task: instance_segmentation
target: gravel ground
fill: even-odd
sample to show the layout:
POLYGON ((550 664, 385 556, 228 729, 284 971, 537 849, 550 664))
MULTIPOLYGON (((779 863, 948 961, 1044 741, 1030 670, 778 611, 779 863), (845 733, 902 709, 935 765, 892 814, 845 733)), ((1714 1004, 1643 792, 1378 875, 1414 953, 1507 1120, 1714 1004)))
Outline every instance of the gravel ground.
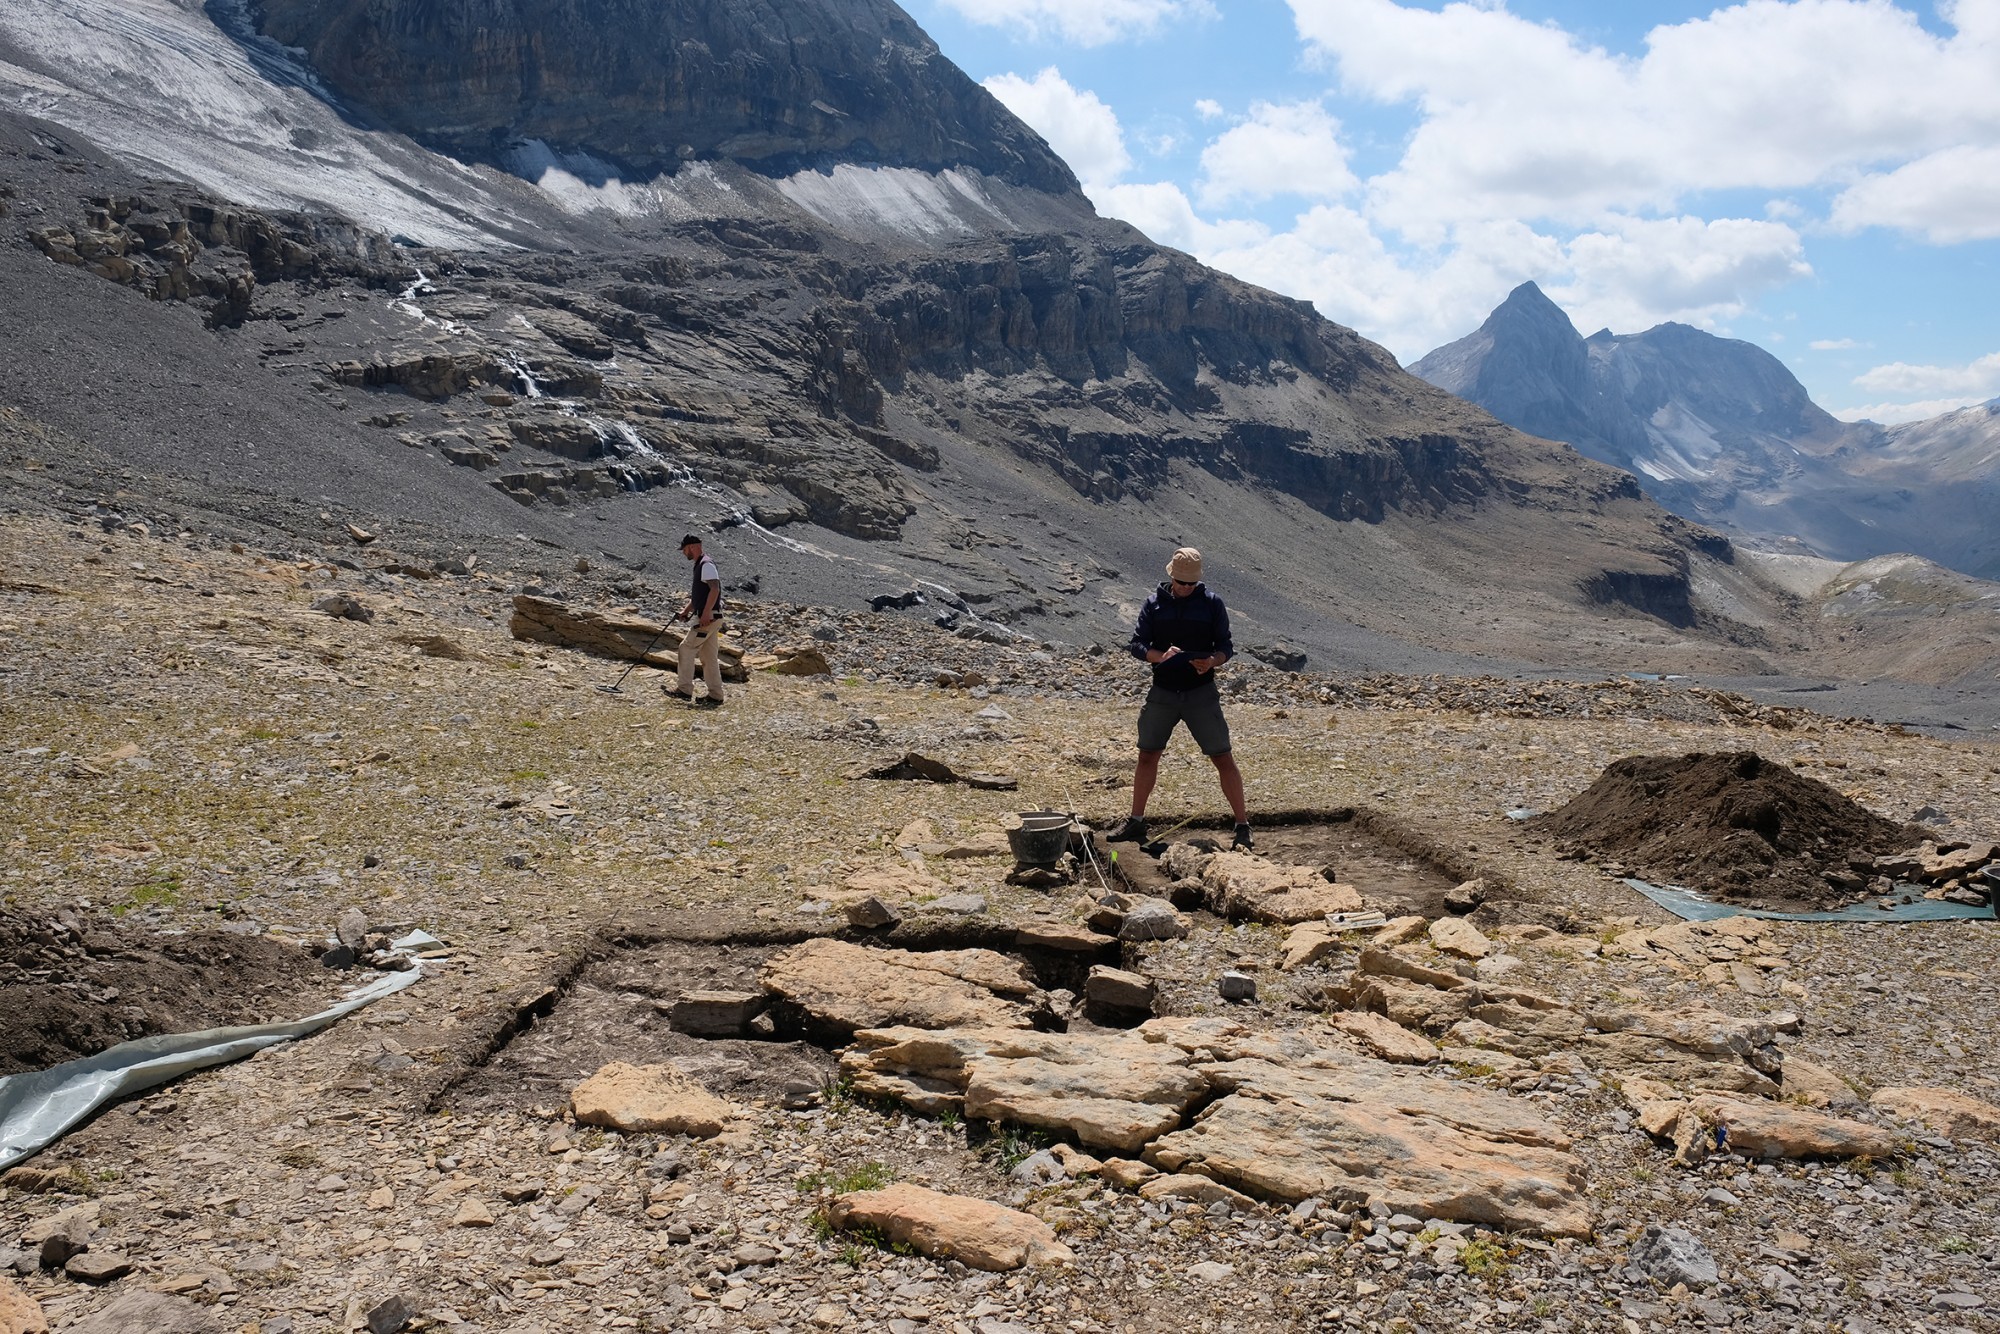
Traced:
MULTIPOLYGON (((522 1002, 605 944, 608 918, 723 913, 770 931, 801 923, 800 902, 893 855, 893 834, 919 817, 951 836, 1037 804, 1119 814, 1138 670, 1114 652, 960 639, 906 617, 752 605, 737 620, 747 648, 819 638, 836 678, 758 678, 712 714, 668 707, 650 670, 606 696, 615 666, 510 639, 504 625, 518 571, 426 580, 353 568, 378 560, 349 546, 277 557, 191 533, 135 530, 105 515, 38 513, 0 521, 0 889, 16 910, 114 912, 128 929, 234 928, 311 939, 357 905, 376 923, 422 925, 451 945, 418 986, 324 1034, 115 1107, 33 1162, 40 1178, 3 1187, 7 1231, 86 1201, 136 1271, 104 1290, 42 1273, 22 1280, 61 1330, 135 1285, 183 1291, 232 1331, 309 1334, 353 1328, 377 1302, 401 1294, 428 1326, 494 1330, 883 1328, 938 1331, 1240 1329, 1991 1329, 2000 1306, 1994 1146, 1891 1122, 1906 1149, 1887 1162, 1674 1165, 1595 1075, 1563 1066, 1520 1079, 1465 1069, 1449 1077, 1498 1082, 1576 1135, 1598 1228, 1587 1242, 1485 1237, 1455 1259, 1432 1221, 1174 1207, 1075 1180, 1030 1188, 1008 1170, 1035 1142, 828 1097, 797 1111, 770 1100, 717 1141, 578 1132, 555 1105, 509 1106, 453 1090, 522 1002), (1051 1221, 1080 1259, 1070 1270, 990 1276, 821 1234, 814 1219, 825 1189, 880 1175, 1023 1205, 1051 1221), (1628 1268, 1631 1241, 1650 1223, 1685 1226, 1718 1259, 1718 1285, 1677 1291, 1628 1268), (1019 793, 842 778, 858 761, 907 749, 1019 778, 1019 793), (309 609, 330 588, 372 606, 373 623, 336 620, 309 609), (436 658, 413 642, 441 634, 465 656, 436 658), (471 1198, 493 1224, 454 1225, 471 1198), (976 669, 979 686, 934 683, 976 669)), ((1664 683, 1313 677, 1257 667, 1235 672, 1230 713, 1254 808, 1371 810, 1511 888, 1488 925, 1559 924, 1588 936, 1670 920, 1598 867, 1561 858, 1504 814, 1561 804, 1622 754, 1751 749, 1828 781, 1894 820, 1932 805, 1956 835, 2000 834, 2000 751, 1664 683)), ((1777 926, 1779 994, 1757 996, 1654 961, 1578 957, 1511 942, 1517 981, 1581 1005, 1624 995, 1802 1017, 1789 1051, 1832 1067, 1860 1089, 1913 1082, 1994 1098, 1990 922, 1888 927, 1777 926)), ((1282 979, 1272 968, 1277 932, 1201 919, 1192 939, 1127 956, 1171 977, 1169 1009, 1222 1012, 1210 981, 1225 964, 1262 963, 1259 1023, 1309 1029, 1313 991, 1345 973, 1342 954, 1282 979)), ((1007 887, 991 861, 931 866, 1000 920, 1067 911, 1069 897, 1007 887)), ((1197 755, 1174 748, 1154 807, 1164 820, 1215 813, 1214 780, 1197 755)))

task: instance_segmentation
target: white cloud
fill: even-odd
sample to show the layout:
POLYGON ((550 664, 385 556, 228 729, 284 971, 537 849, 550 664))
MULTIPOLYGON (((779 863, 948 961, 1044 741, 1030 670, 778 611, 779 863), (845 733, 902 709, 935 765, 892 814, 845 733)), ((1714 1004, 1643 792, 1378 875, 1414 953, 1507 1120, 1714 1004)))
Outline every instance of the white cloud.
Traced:
POLYGON ((1203 175, 1196 189, 1201 203, 1211 207, 1234 200, 1261 200, 1284 194, 1323 199, 1339 198, 1360 185, 1348 165, 1347 154, 1339 139, 1339 125, 1318 102, 1283 104, 1260 102, 1253 105, 1248 119, 1223 133, 1209 144, 1201 156, 1203 175))
POLYGON ((1127 37, 1144 35, 1170 23, 1187 19, 1214 17, 1215 11, 1209 0, 944 0, 945 4, 973 22, 990 26, 1007 27, 1035 38, 1053 38, 1085 46, 1097 46, 1127 37))
POLYGON ((1220 118, 1225 114, 1223 106, 1217 100, 1204 98, 1196 101, 1193 105, 1196 112, 1203 120, 1212 120, 1220 118))
POLYGON ((1117 116, 1094 92, 1073 88, 1054 66, 1041 70, 1031 81, 1013 73, 992 76, 983 85, 1015 115, 1035 129, 1072 168, 1086 188, 1114 183, 1131 168, 1132 163, 1117 116))
POLYGON ((1962 366, 1916 365, 1899 362, 1875 367, 1854 378, 1856 386, 1874 393, 1909 395, 1926 394, 1937 396, 1970 396, 1968 401, 1979 401, 2000 392, 2000 351, 1976 359, 1962 366))
POLYGON ((1548 285, 1548 295, 1568 310, 1581 329, 1638 330, 1668 319, 1709 326, 1743 313, 1753 296, 1810 273, 1799 234, 1785 224, 1750 219, 1678 217, 1667 219, 1619 218, 1606 228, 1577 235, 1565 247, 1569 279, 1548 285))
MULTIPOLYGON (((2000 237, 2000 146, 1959 145, 1928 155, 1889 172, 1869 175, 1841 193, 1835 201, 1830 219, 1837 229, 1852 232, 1871 226, 1891 227, 1915 233, 1939 244, 2000 237)), ((2000 82, 2000 68, 1996 68, 1995 79, 2000 82)))
POLYGON ((1809 348, 1814 351, 1842 351, 1860 348, 1864 345, 1852 338, 1830 339, 1814 340, 1809 343, 1809 348))
MULTIPOLYGON (((1346 91, 1387 103, 1413 105, 1420 120, 1397 167, 1371 181, 1371 216, 1426 244, 1440 243, 1457 219, 1498 216, 1588 225, 1608 213, 1672 212, 1694 194, 1725 189, 1789 190, 1844 185, 1860 174, 1969 145, 1991 144, 2000 130, 2000 21, 1995 0, 1961 0, 1949 10, 1960 26, 1948 40, 1928 34, 1911 11, 1884 0, 1746 0, 1704 18, 1653 29, 1643 55, 1628 58, 1587 45, 1559 27, 1514 15, 1498 4, 1454 2, 1436 11, 1386 0, 1289 0, 1308 51, 1337 69, 1346 91)), ((1978 197, 1939 191, 1940 220, 1920 210, 1878 218, 1855 199, 1851 225, 1961 228, 1978 197)))
POLYGON ((1829 410, 1834 417, 1850 422, 1868 420, 1887 425, 1924 420, 1985 402, 1982 396, 1973 396, 1910 402, 1889 402, 1829 410))

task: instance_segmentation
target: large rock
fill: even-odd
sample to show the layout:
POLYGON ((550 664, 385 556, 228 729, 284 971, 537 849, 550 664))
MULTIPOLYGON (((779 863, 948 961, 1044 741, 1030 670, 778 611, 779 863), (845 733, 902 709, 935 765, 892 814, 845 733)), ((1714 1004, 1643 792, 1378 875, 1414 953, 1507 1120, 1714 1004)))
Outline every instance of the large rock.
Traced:
MULTIPOLYGON (((524 594, 514 597, 510 631, 516 639, 572 648, 596 656, 628 661, 637 660, 664 670, 676 670, 682 631, 638 616, 585 607, 574 607, 552 599, 524 594)), ((740 683, 748 679, 741 648, 725 639, 719 645, 719 662, 724 680, 740 683)))
POLYGON ((49 1326, 38 1302, 9 1278, 0 1278, 0 1334, 47 1334, 49 1326))
POLYGON ((1493 949, 1489 939, 1467 920, 1457 917, 1446 917, 1433 922, 1429 928, 1429 938, 1432 946, 1440 952, 1471 960, 1484 959, 1493 949))
POLYGON ((1898 1116, 1918 1120, 1946 1135, 1957 1138, 1971 1136, 2000 1137, 2000 1107, 1952 1090, 1926 1087, 1892 1087, 1878 1090, 1869 1100, 1872 1105, 1898 1116))
POLYGON ((941 1193, 901 1182, 879 1190, 855 1192, 837 1198, 828 1209, 828 1218, 836 1228, 874 1230, 892 1244, 908 1246, 938 1260, 956 1260, 971 1268, 999 1272, 1030 1266, 1073 1264, 1075 1256, 1039 1218, 986 1201, 941 1193))
POLYGON ((572 1091, 571 1102, 577 1124, 599 1126, 629 1133, 676 1133, 707 1139, 720 1133, 737 1109, 710 1093, 686 1073, 671 1065, 636 1066, 615 1061, 601 1068, 572 1091))
POLYGON ((1380 1014, 1365 1012, 1344 1012, 1328 1016, 1333 1027, 1355 1039, 1372 1055, 1389 1062, 1403 1064, 1428 1064, 1438 1059, 1438 1047, 1428 1039, 1380 1014))
POLYGON ((1155 1020, 1143 1031, 1167 1043, 1217 1056, 1195 1067, 1226 1095, 1202 1112, 1191 1127, 1161 1137, 1144 1152, 1146 1160, 1169 1172, 1196 1171, 1265 1198, 1290 1201, 1316 1197, 1375 1205, 1423 1217, 1577 1237, 1591 1228, 1581 1165, 1571 1153, 1568 1135, 1502 1094, 1421 1075, 1294 1038, 1252 1033, 1214 1020, 1155 1020))
POLYGON ((857 1032, 855 1046, 842 1059, 842 1067, 858 1092, 901 1101, 922 1112, 956 1108, 969 1118, 1010 1122, 1074 1135, 1082 1144, 1132 1153, 1179 1124, 1187 1111, 1209 1092, 1210 1082, 1191 1068, 1191 1057, 1181 1049, 1147 1040, 1141 1033, 1075 1034, 958 1031, 940 1034, 902 1028, 857 1032))
POLYGON ((1704 1093, 1689 1099, 1689 1110, 1708 1126, 1725 1130, 1727 1148, 1748 1157, 1793 1158, 1831 1157, 1889 1158, 1895 1151, 1896 1139, 1888 1130, 1778 1102, 1744 1100, 1704 1093))
POLYGON ((925 952, 870 948, 831 939, 815 939, 783 951, 766 963, 760 978, 764 990, 801 1011, 814 1028, 839 1033, 904 1025, 922 1029, 1029 1027, 1028 1011, 1020 1002, 1037 989, 1024 964, 993 951, 979 949, 925 952))
POLYGON ((1213 911, 1231 919, 1290 924, 1324 918, 1328 913, 1360 911, 1363 905, 1359 891, 1348 885, 1327 882, 1315 869, 1277 863, 1252 853, 1220 852, 1207 858, 1199 873, 1206 902, 1213 911))
POLYGON ((94 1313, 83 1317, 65 1330, 65 1334, 220 1334, 224 1327, 208 1308, 182 1297, 147 1291, 125 1293, 94 1313))

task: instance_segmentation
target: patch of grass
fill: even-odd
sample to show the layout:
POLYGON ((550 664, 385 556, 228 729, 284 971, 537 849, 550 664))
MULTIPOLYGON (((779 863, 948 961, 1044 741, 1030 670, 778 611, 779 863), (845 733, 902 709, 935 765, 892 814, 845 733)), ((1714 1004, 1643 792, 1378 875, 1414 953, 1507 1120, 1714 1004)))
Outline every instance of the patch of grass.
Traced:
POLYGON ((1633 1169, 1632 1174, 1633 1179, 1640 1182, 1651 1182, 1656 1175, 1651 1168, 1644 1166, 1638 1166, 1633 1169))
POLYGON ((1949 1254, 1970 1254, 1975 1252, 1977 1248, 1975 1243, 1968 1238, 1960 1236, 1953 1236, 1945 1239, 1939 1243, 1939 1250, 1949 1254))
POLYGON ((258 741, 262 741, 279 739, 283 734, 277 730, 259 725, 249 728, 243 734, 246 739, 258 741))
POLYGON ((860 1268, 867 1258, 867 1250, 861 1245, 857 1243, 850 1243, 841 1248, 836 1257, 837 1263, 856 1269, 860 1268))
POLYGON ((1051 1137, 1046 1133, 1035 1129, 1006 1124, 990 1137, 981 1150, 994 1160, 996 1165, 1003 1173, 1010 1173, 1022 1162, 1051 1143, 1051 1137))
MULTIPOLYGON (((1506 1273, 1508 1266, 1508 1255, 1506 1249, 1495 1237, 1476 1237, 1459 1252, 1459 1264, 1468 1275, 1486 1279, 1498 1279, 1506 1273)), ((1538 1305, 1537 1314, 1543 1314, 1538 1305)))
POLYGON ((128 911, 149 907, 177 907, 181 905, 184 885, 179 873, 174 871, 162 871, 149 880, 132 888, 127 902, 112 909, 115 916, 121 916, 128 911))
POLYGON ((822 1098, 828 1109, 835 1110, 844 1108, 854 1103, 854 1087, 851 1079, 844 1076, 836 1076, 828 1080, 822 1087, 822 1098))
POLYGON ((510 777, 515 781, 534 781, 545 780, 550 776, 544 771, 533 769, 521 769, 513 772, 510 777))
POLYGON ((937 1121, 941 1128, 948 1130, 954 1130, 960 1127, 964 1121, 958 1110, 951 1108, 945 1108, 938 1114, 937 1121))
POLYGON ((879 1162, 870 1161, 840 1172, 828 1169, 799 1177, 795 1183, 798 1193, 807 1194, 828 1190, 836 1196, 856 1191, 880 1189, 894 1181, 894 1172, 887 1166, 879 1162))

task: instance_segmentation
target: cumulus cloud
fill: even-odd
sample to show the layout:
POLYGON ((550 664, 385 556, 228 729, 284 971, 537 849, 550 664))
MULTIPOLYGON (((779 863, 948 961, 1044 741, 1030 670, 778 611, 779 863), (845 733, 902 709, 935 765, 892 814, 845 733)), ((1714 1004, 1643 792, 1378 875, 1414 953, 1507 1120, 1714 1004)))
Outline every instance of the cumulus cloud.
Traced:
POLYGON ((1976 359, 1963 366, 1916 365, 1898 362, 1875 367, 1854 378, 1856 386, 1870 392, 1901 395, 1927 394, 1941 398, 1951 396, 1966 398, 1967 402, 1978 401, 2000 392, 2000 351, 1976 359))
MULTIPOLYGON (((1371 182, 1371 216, 1429 242, 1442 240, 1456 218, 1505 216, 1586 225, 1607 213, 1670 211, 1695 194, 1726 189, 1788 190, 1837 185, 1869 172, 1992 141, 2000 131, 2000 22, 1994 0, 1961 0, 1944 11, 1959 26, 1947 40, 1926 32, 1913 12, 1883 0, 1747 0, 1702 18, 1652 29, 1642 55, 1627 58, 1590 45, 1557 26, 1514 15, 1498 4, 1455 2, 1434 10, 1383 0, 1289 0, 1308 51, 1338 72, 1345 91, 1386 103, 1412 105, 1420 118, 1399 164, 1371 182)), ((1865 190, 1849 208, 1850 225, 1933 226, 1928 213, 1885 213, 1865 190)), ((1980 196, 1928 181, 1950 229, 1964 226, 1980 196)), ((1947 157, 1938 175, 1957 180, 1965 161, 1947 157)))
POLYGON ((1855 349, 1864 346, 1856 340, 1851 338, 1831 339, 1814 340, 1809 343, 1809 348, 1814 351, 1839 351, 1855 349))
POLYGON ((1006 107, 1037 131, 1070 166, 1087 188, 1107 185, 1119 179, 1133 166, 1116 113, 1093 92, 1074 88, 1055 67, 1048 67, 1029 80, 1010 72, 985 79, 984 86, 1006 107))
POLYGON ((1834 202, 1830 221, 1839 230, 1851 232, 1875 225, 1916 233, 1933 242, 1943 244, 2000 237, 2000 146, 1959 145, 1933 153, 1888 172, 1869 175, 1841 193, 1834 202))
POLYGON ((1221 118, 1225 113, 1222 105, 1214 99, 1203 98, 1196 101, 1193 105, 1196 112, 1203 120, 1212 120, 1221 118))
POLYGON ((1667 219, 1621 218, 1608 227, 1576 235, 1565 247, 1569 279, 1550 286, 1548 295, 1567 308, 1581 327, 1630 331, 1668 319, 1708 326, 1741 314, 1752 297, 1810 273, 1799 234, 1787 225, 1762 220, 1681 216, 1667 219))
POLYGON ((1195 18, 1214 17, 1215 11, 1209 0, 943 0, 946 5, 975 23, 1012 29, 1031 37, 1056 39, 1084 46, 1094 46, 1152 32, 1169 23, 1195 18))
POLYGON ((1211 207, 1237 200, 1262 200, 1285 194, 1324 199, 1339 198, 1360 185, 1349 167, 1347 153, 1339 139, 1339 124, 1317 101, 1286 104, 1254 103, 1247 119, 1215 138, 1201 154, 1202 176, 1196 191, 1202 204, 1211 207))

